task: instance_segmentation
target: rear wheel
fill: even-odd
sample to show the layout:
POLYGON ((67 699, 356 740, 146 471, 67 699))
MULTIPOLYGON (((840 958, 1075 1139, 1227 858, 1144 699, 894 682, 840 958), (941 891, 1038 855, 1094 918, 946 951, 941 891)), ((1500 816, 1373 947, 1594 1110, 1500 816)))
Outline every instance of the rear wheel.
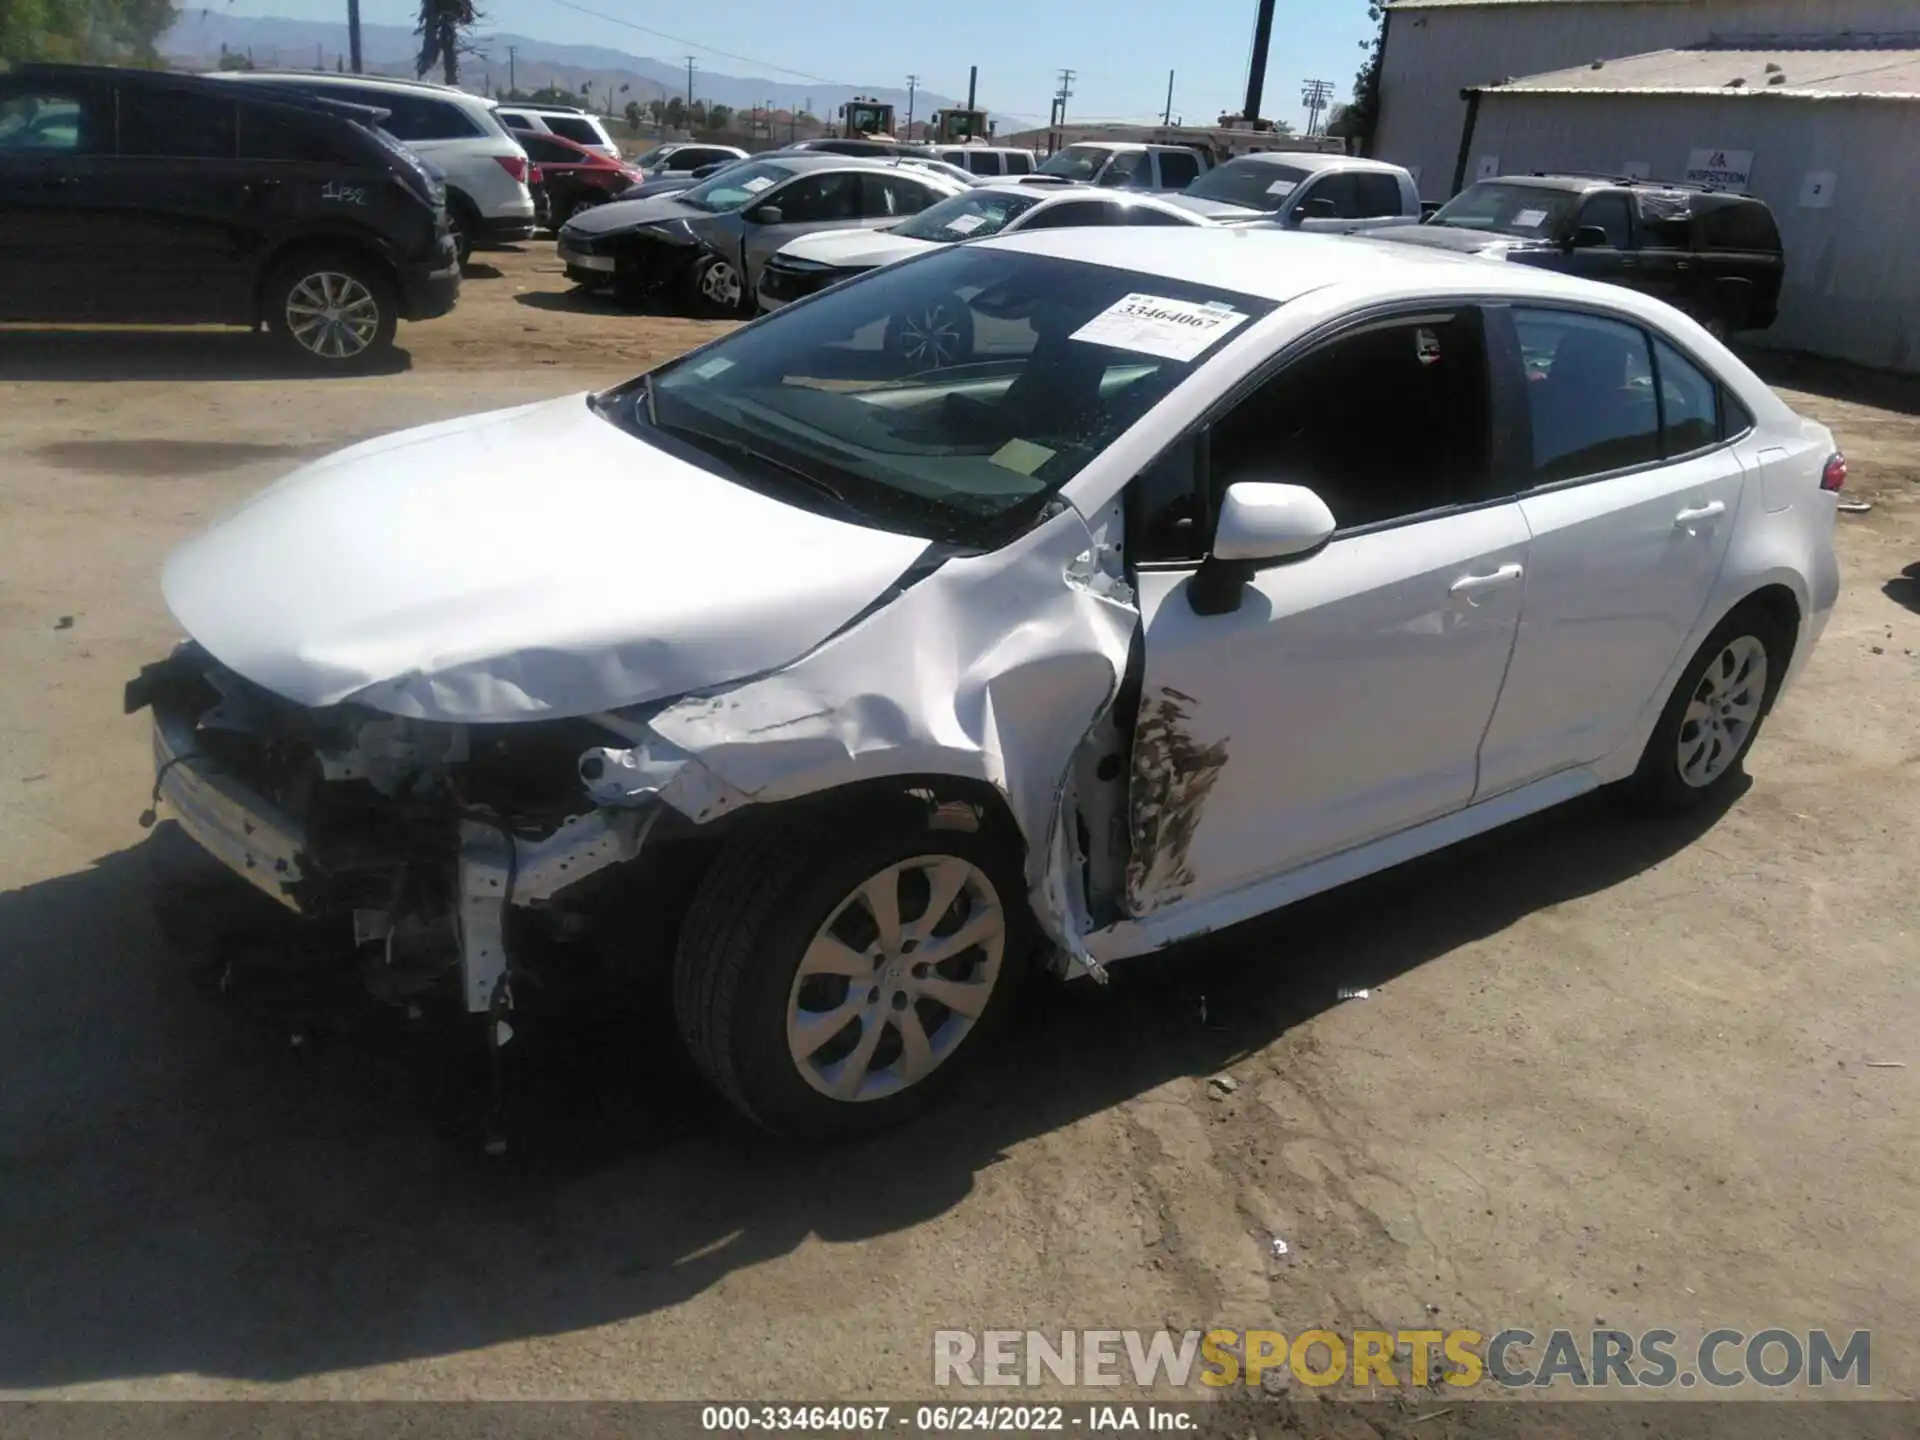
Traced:
POLYGON ((1682 675, 1652 733, 1630 786, 1637 799, 1662 809, 1685 809, 1715 803, 1737 784, 1746 757, 1784 677, 1791 642, 1771 613, 1756 603, 1737 609, 1711 634, 1682 675))
POLYGON ((397 328, 397 309, 392 285, 377 265, 353 255, 315 252, 294 257, 278 268, 267 286, 266 319, 280 343, 305 365, 327 371, 349 372, 375 361, 391 349, 397 328))
POLYGON ((456 245, 458 263, 464 271, 468 263, 480 228, 480 219, 478 213, 464 196, 449 194, 447 207, 448 211, 449 227, 456 245))
POLYGON ((742 1114, 775 1133, 822 1137, 878 1128, 910 1116, 960 1078, 1008 1007, 1034 938, 1019 867, 989 832, 933 829, 923 808, 903 802, 832 830, 770 832, 735 843, 706 874, 684 921, 675 960, 675 1009, 684 1039, 698 1066, 742 1114))

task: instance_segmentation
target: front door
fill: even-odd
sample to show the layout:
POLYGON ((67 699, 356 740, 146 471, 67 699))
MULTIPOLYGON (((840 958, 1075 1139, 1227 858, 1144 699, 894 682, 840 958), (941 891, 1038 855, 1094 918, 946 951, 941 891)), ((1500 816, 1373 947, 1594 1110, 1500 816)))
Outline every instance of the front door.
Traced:
POLYGON ((84 318, 96 286, 111 282, 91 259, 99 229, 100 179, 96 164, 113 146, 111 91, 84 79, 0 75, 0 319, 55 321, 84 318))
POLYGON ((1684 355, 1625 321, 1568 310, 1515 310, 1511 319, 1526 366, 1524 409, 1529 413, 1534 488, 1521 494, 1520 505, 1533 537, 1525 614, 1506 685, 1483 749, 1480 797, 1485 798, 1549 774, 1598 760, 1618 749, 1661 686, 1702 615, 1724 560, 1744 490, 1744 471, 1725 435, 1716 385, 1684 355))
POLYGON ((1496 705, 1518 622, 1530 547, 1519 505, 1500 500, 1492 476, 1493 424, 1480 314, 1471 308, 1375 320, 1296 359, 1210 426, 1195 466, 1208 478, 1192 484, 1159 466, 1137 480, 1128 515, 1144 632, 1144 667, 1129 798, 1133 852, 1127 899, 1133 916, 1214 897, 1466 806, 1475 792, 1478 745, 1496 705), (1258 570, 1228 614, 1198 614, 1191 600, 1199 551, 1224 488, 1240 479, 1306 484, 1329 503, 1340 529, 1321 552, 1258 570))
POLYGON ((821 230, 855 228, 876 223, 865 216, 861 171, 849 171, 803 174, 756 197, 741 217, 743 223, 742 246, 743 276, 748 296, 754 293, 760 271, 768 257, 793 240, 821 230), (777 209, 779 217, 770 223, 762 217, 777 209))

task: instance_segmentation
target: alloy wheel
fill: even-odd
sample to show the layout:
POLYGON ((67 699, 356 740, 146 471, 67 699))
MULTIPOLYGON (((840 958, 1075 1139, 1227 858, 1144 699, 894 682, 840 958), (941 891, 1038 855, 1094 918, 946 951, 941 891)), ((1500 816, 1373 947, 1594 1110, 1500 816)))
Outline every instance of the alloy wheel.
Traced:
POLYGON ((898 345, 901 356, 909 362, 929 368, 939 368, 957 363, 963 359, 963 331, 959 315, 950 303, 937 301, 900 317, 898 345))
POLYGON ((737 309, 741 303, 742 289, 739 274, 727 260, 715 260, 707 268, 699 280, 702 297, 717 307, 737 309))
POLYGON ((952 855, 923 855, 888 866, 845 897, 819 928, 803 956, 790 991, 787 1021, 788 1050, 800 1074, 813 1089, 837 1101, 859 1103, 892 1096, 923 1080, 953 1054, 984 1013, 1001 973, 1007 943, 1007 918, 993 883, 977 865, 952 855))
POLYGON ((1759 720, 1767 688, 1768 662, 1766 646, 1756 636, 1746 635, 1735 637, 1707 666, 1682 716, 1677 745, 1678 770, 1683 783, 1697 789, 1713 784, 1734 763, 1759 720))
POLYGON ((336 361, 354 358, 367 350, 378 334, 381 319, 379 302, 365 284, 352 275, 336 271, 318 271, 303 278, 290 290, 284 306, 288 332, 300 347, 320 359, 336 361))

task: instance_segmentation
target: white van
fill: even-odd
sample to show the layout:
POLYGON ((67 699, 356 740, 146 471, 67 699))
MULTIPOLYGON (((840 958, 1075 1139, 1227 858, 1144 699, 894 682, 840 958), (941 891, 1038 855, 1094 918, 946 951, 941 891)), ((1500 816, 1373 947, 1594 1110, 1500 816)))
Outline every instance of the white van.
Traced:
POLYGON ((1015 147, 979 145, 941 145, 933 149, 934 158, 966 170, 975 175, 986 177, 1019 176, 1035 173, 1039 161, 1034 151, 1015 147))

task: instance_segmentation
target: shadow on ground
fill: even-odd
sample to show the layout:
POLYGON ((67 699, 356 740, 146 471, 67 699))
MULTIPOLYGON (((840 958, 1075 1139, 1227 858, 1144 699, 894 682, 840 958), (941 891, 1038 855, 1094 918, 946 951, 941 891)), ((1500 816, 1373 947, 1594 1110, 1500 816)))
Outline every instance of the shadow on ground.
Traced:
POLYGON ((1920 614, 1920 561, 1904 567, 1900 575, 1889 580, 1882 586, 1882 591, 1886 596, 1910 611, 1920 614))
POLYGON ((698 318, 667 296, 654 296, 635 302, 618 301, 610 290, 576 286, 561 291, 527 291, 514 294, 515 302, 526 307, 551 312, 662 318, 698 318))
POLYGON ((1895 411, 1920 417, 1920 376, 1871 369, 1841 361, 1801 353, 1737 346, 1741 358, 1769 385, 1811 393, 1834 400, 1895 411))
POLYGON ((531 1028, 510 1073, 512 1153, 488 1163, 476 1143, 484 1076, 456 1025, 410 1031, 390 1012, 250 980, 232 995, 197 986, 153 933, 146 904, 148 843, 0 898, 0 1384, 31 1387, 180 1372, 268 1381, 450 1353, 613 1322, 671 1306, 814 1235, 839 1243, 897 1231, 954 1207, 1010 1147, 1121 1103, 1176 1076, 1213 1074, 1332 1004, 1341 986, 1377 986, 1544 907, 1614 885, 1687 845, 1712 821, 1627 818, 1603 795, 1178 952, 1120 966, 1110 987, 1035 985, 1003 1044, 941 1120, 819 1153, 783 1148, 744 1130, 695 1080, 673 1041, 671 1018, 531 1028))
MULTIPOLYGON (((279 347, 270 336, 239 330, 147 330, 107 327, 92 329, 46 329, 0 327, 0 381, 49 381, 72 382, 299 379, 336 378, 305 365, 279 347)), ((360 375, 400 373, 412 367, 410 354, 398 348, 356 372, 360 375)))

